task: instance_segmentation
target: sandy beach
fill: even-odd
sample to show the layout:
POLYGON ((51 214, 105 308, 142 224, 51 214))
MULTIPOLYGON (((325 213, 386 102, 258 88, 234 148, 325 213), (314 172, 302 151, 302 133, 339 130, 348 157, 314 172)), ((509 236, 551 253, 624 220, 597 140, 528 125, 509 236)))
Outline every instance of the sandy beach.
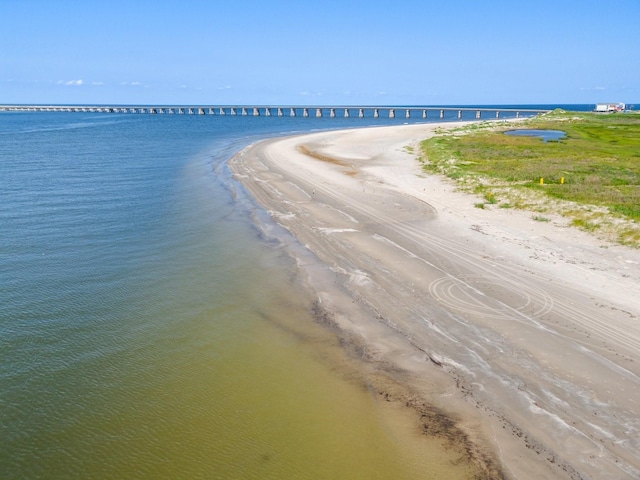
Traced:
POLYGON ((441 435, 444 427, 429 412, 444 412, 453 423, 446 430, 462 444, 487 478, 530 479, 640 479, 640 251, 608 243, 566 225, 560 217, 547 222, 534 221, 532 213, 513 209, 476 208, 477 197, 457 191, 448 180, 423 173, 416 155, 420 141, 453 124, 422 124, 316 133, 261 142, 239 152, 229 163, 232 171, 276 223, 288 230, 297 241, 288 245, 314 301, 316 317, 339 331, 347 347, 372 366, 371 388, 391 401, 402 402, 420 414, 423 433, 441 435))

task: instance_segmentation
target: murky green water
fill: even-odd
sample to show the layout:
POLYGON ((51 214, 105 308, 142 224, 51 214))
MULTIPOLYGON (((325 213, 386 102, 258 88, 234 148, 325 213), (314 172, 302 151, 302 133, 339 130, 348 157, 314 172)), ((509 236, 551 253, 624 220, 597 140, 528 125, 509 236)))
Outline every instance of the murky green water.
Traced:
POLYGON ((402 435, 361 381, 348 381, 351 367, 343 361, 331 335, 311 321, 308 300, 295 287, 287 254, 264 241, 253 227, 247 202, 237 195, 223 163, 231 152, 250 141, 247 132, 263 135, 282 129, 272 122, 268 128, 257 119, 238 119, 45 114, 0 115, 0 438, 0 477, 8 479, 43 478, 371 479, 442 478, 442 471, 465 476, 466 470, 452 467, 447 453, 402 435))

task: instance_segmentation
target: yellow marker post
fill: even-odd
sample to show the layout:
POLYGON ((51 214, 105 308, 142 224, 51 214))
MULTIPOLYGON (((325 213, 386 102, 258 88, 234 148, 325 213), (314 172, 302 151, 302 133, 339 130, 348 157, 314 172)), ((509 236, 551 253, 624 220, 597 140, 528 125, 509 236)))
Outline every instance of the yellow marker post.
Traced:
POLYGON ((563 184, 564 184, 564 179, 565 181, 564 177, 561 177, 561 179, 560 183, 563 184))
POLYGON ((544 184, 544 180, 541 176, 540 181, 540 185, 543 185, 544 184))

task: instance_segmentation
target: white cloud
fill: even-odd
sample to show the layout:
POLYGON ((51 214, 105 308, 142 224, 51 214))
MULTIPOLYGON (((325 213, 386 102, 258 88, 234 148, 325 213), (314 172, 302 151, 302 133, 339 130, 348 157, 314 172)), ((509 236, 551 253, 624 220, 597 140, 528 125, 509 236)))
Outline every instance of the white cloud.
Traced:
POLYGON ((79 80, 71 80, 64 83, 64 85, 69 86, 80 86, 83 84, 83 80, 81 79, 77 79, 79 80))
POLYGON ((323 95, 322 92, 317 92, 303 91, 298 94, 302 96, 315 97, 319 97, 323 95))
POLYGON ((229 85, 225 85, 227 86, 218 87, 218 90, 223 90, 229 89, 233 88, 229 85))

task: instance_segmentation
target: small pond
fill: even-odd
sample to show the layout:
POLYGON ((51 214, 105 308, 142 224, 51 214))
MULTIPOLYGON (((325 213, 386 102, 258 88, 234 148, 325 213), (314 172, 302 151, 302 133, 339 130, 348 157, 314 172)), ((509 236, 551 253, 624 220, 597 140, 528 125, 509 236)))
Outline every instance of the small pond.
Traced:
POLYGON ((542 138, 544 142, 552 140, 553 141, 561 139, 565 137, 566 133, 562 131, 556 130, 547 130, 525 129, 521 129, 517 130, 514 130, 503 132, 508 135, 523 136, 533 136, 542 138))

